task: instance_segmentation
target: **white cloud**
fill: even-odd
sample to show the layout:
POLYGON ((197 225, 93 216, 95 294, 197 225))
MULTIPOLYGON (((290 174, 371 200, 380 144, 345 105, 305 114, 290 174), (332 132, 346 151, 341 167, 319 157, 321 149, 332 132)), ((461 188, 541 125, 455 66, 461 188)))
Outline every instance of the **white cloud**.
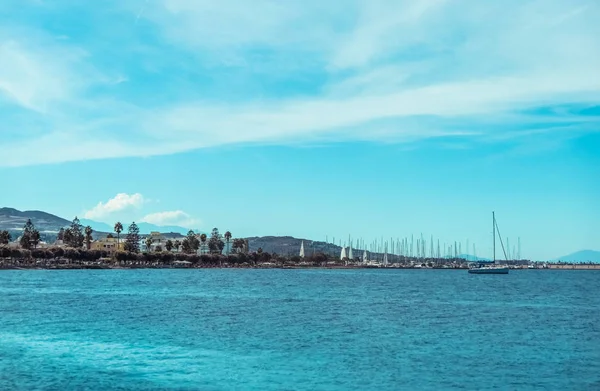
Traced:
POLYGON ((22 29, 12 32, 0 29, 0 93, 22 107, 44 114, 52 114, 57 105, 69 102, 75 96, 80 93, 88 86, 100 81, 100 76, 86 60, 86 52, 80 48, 68 46, 53 37, 44 36, 38 32, 26 31, 22 29))
POLYGON ((160 212, 149 214, 142 218, 142 222, 145 222, 161 226, 170 225, 182 226, 188 228, 194 225, 198 224, 198 220, 194 219, 188 214, 180 210, 174 211, 168 211, 160 212))
MULTIPOLYGON (((526 115, 506 115, 514 110, 564 103, 572 94, 576 94, 579 103, 600 101, 600 80, 594 81, 587 78, 587 74, 559 79, 552 74, 540 74, 528 77, 494 78, 405 89, 399 92, 378 93, 355 96, 275 102, 239 106, 232 110, 228 107, 208 106, 202 103, 183 105, 148 116, 145 126, 149 134, 160 137, 163 129, 169 129, 181 140, 187 140, 187 148, 200 148, 235 143, 284 143, 305 142, 310 139, 393 141, 445 136, 486 133, 485 128, 474 132, 457 131, 447 124, 456 122, 471 123, 483 117, 495 124, 531 121, 526 115), (427 121, 422 117, 435 117, 438 121, 427 121), (387 123, 383 132, 381 121, 387 123)), ((166 138, 164 147, 178 149, 180 145, 172 144, 166 138)))
MULTIPOLYGON (((327 2, 308 0, 304 2, 283 2, 268 0, 257 0, 250 2, 243 0, 229 0, 217 3, 210 0, 159 0, 156 7, 150 7, 145 15, 162 28, 166 36, 176 42, 191 46, 208 48, 225 52, 232 48, 246 48, 250 46, 273 47, 284 48, 291 44, 300 45, 304 49, 314 45, 322 47, 333 42, 330 35, 331 31, 330 22, 352 18, 339 12, 347 1, 332 0, 327 2)), ((351 7, 345 10, 351 11, 351 7)))
MULTIPOLYGON (((19 166, 34 163, 49 163, 130 156, 147 156, 176 153, 192 149, 239 143, 272 143, 285 144, 303 142, 318 139, 333 142, 341 140, 397 141, 454 135, 458 132, 446 124, 460 121, 469 125, 482 116, 491 124, 506 124, 509 132, 511 124, 533 122, 530 115, 507 115, 516 110, 522 110, 540 105, 559 105, 571 101, 575 95, 578 104, 600 102, 600 80, 588 79, 588 73, 559 78, 555 75, 541 73, 536 76, 487 79, 412 88, 397 92, 376 93, 349 97, 335 96, 321 98, 231 105, 216 105, 199 102, 176 105, 153 113, 148 111, 135 126, 143 130, 144 138, 134 141, 90 134, 87 138, 62 132, 16 143, 5 142, 0 148, 0 166, 19 166), (424 116, 437 117, 436 122, 414 119, 424 116), (381 121, 386 121, 385 131, 381 131, 381 121)), ((589 122, 591 118, 572 116, 571 121, 589 122)), ((553 119, 537 117, 538 121, 549 121, 553 119)), ((476 134, 490 132, 481 128, 476 134)))
POLYGON ((93 208, 85 212, 84 218, 89 219, 101 219, 119 212, 127 211, 128 210, 141 208, 145 202, 143 195, 139 193, 132 194, 120 193, 105 203, 104 202, 100 202, 93 208))
POLYGON ((430 16, 440 11, 446 0, 421 0, 417 1, 395 0, 366 0, 360 2, 358 19, 355 27, 335 49, 331 58, 330 66, 335 69, 361 67, 388 54, 410 45, 419 41, 423 44, 428 43, 422 41, 425 30, 434 28, 432 21, 436 19, 430 16))
MULTIPOLYGON (((138 38, 152 36, 147 26, 160 33, 151 45, 116 41, 111 50, 120 49, 128 66, 110 73, 118 76, 97 78, 92 56, 86 57, 87 50, 77 48, 77 36, 65 43, 37 37, 28 39, 0 33, 0 64, 0 92, 28 110, 43 112, 49 101, 53 108, 43 116, 25 116, 6 110, 0 133, 14 133, 0 144, 0 167, 94 159, 169 154, 192 149, 238 143, 292 143, 319 140, 335 141, 364 140, 397 142, 450 135, 487 135, 499 139, 497 132, 511 134, 521 123, 548 122, 559 116, 521 113, 542 106, 600 103, 600 57, 596 37, 600 35, 600 4, 593 1, 573 3, 560 1, 514 0, 498 3, 476 1, 452 2, 447 1, 357 0, 288 2, 229 0, 218 3, 206 0, 158 0, 144 3, 144 12, 136 26, 132 25, 143 3, 121 6, 130 8, 131 33, 138 38), (165 101, 135 89, 143 75, 171 90, 164 92, 165 101), (101 80, 108 94, 101 98, 83 93, 93 80, 101 80), (287 87, 285 81, 308 83, 306 90, 287 87), (493 126, 470 131, 481 118, 493 126), (130 45, 137 49, 134 62, 129 62, 130 45), (207 84, 220 84, 223 89, 205 90, 207 84), (192 84, 209 75, 212 83, 192 84), (256 72, 255 67, 268 68, 269 72, 256 72)), ((599 119, 574 115, 568 120, 599 123, 599 119)))
POLYGON ((143 157, 183 151, 188 149, 183 142, 174 141, 168 144, 149 143, 145 141, 135 142, 100 134, 91 134, 87 137, 75 133, 63 132, 55 132, 36 138, 7 142, 0 146, 0 166, 13 167, 37 164, 52 164, 64 162, 100 159, 117 158, 127 156, 143 157))

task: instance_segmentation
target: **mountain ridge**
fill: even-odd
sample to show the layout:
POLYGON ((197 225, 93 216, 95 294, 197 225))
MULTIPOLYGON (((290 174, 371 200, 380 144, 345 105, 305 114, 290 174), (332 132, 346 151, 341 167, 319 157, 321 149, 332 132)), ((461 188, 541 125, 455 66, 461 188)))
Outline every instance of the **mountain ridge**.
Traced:
POLYGON ((37 210, 25 211, 21 211, 14 208, 2 207, 4 208, 0 208, 0 229, 3 229, 11 231, 20 231, 29 218, 32 220, 40 232, 57 232, 63 226, 70 224, 68 220, 49 213, 37 210))
MULTIPOLYGON (((140 234, 149 234, 152 232, 171 233, 175 233, 186 236, 190 229, 191 228, 180 227, 182 226, 170 225, 162 226, 145 222, 136 222, 136 224, 140 230, 140 234)), ((84 219, 80 219, 81 224, 85 226, 90 225, 95 231, 104 232, 113 232, 115 227, 105 223, 96 221, 83 218, 84 219)), ((123 223, 124 231, 127 231, 128 224, 123 223)), ((193 229, 192 230, 197 233, 203 233, 198 230, 193 229)))
MULTIPOLYGON (((40 233, 54 234, 58 233, 60 229, 68 227, 72 221, 44 211, 34 210, 21 211, 17 209, 9 207, 2 207, 0 210, 0 230, 21 231, 27 220, 30 218, 40 233)), ((140 229, 140 233, 144 235, 149 234, 154 231, 184 235, 188 233, 190 229, 174 225, 162 226, 144 222, 136 223, 140 229)), ((114 227, 108 224, 94 221, 89 219, 81 218, 80 223, 84 226, 90 225, 96 233, 105 235, 114 232, 114 227)), ((129 224, 123 224, 125 232, 129 224)))

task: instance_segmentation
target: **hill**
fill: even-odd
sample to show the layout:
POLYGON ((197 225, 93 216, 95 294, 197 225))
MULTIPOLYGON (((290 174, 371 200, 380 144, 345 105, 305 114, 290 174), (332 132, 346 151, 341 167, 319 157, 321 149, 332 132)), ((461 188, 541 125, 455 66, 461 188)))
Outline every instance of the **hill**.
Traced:
MULTIPOLYGON (((315 241, 308 239, 296 238, 289 236, 266 236, 262 237, 248 237, 249 251, 256 251, 260 248, 266 252, 289 256, 299 255, 302 242, 304 242, 304 248, 306 257, 319 252, 335 257, 340 256, 342 248, 337 245, 320 241, 315 241)), ((383 253, 374 253, 368 252, 369 259, 383 261, 383 253)), ((363 256, 363 250, 353 248, 353 258, 359 258, 363 256)), ((388 254, 388 258, 389 262, 395 262, 400 258, 396 255, 388 254)))
POLYGON ((600 251, 590 250, 583 250, 574 253, 557 258, 552 261, 558 262, 577 263, 585 263, 587 262, 600 263, 600 251))
POLYGON ((28 219, 31 219, 37 228, 42 233, 57 233, 60 229, 60 228, 70 224, 70 221, 60 217, 41 211, 22 211, 12 208, 0 208, 0 230, 21 231, 28 219))
MULTIPOLYGON (((71 225, 71 220, 66 219, 46 212, 34 210, 32 211, 21 211, 14 208, 4 207, 0 209, 0 230, 7 230, 16 234, 21 231, 29 218, 40 232, 45 240, 52 240, 61 228, 65 228, 71 225)), ((153 231, 157 231, 162 233, 169 234, 167 236, 176 238, 188 233, 189 229, 177 226, 160 226, 142 222, 138 224, 141 234, 148 234, 153 231)), ((84 226, 90 225, 98 236, 103 236, 113 232, 113 227, 107 224, 86 219, 80 219, 80 223, 84 226)), ((128 225, 124 224, 125 231, 128 225)))
POLYGON ((301 244, 304 240, 305 254, 308 255, 313 253, 311 252, 321 252, 333 255, 334 254, 339 254, 341 250, 341 247, 323 242, 318 242, 307 239, 296 238, 289 236, 266 236, 262 237, 248 237, 249 251, 255 251, 261 248, 266 252, 292 256, 299 254, 301 244))

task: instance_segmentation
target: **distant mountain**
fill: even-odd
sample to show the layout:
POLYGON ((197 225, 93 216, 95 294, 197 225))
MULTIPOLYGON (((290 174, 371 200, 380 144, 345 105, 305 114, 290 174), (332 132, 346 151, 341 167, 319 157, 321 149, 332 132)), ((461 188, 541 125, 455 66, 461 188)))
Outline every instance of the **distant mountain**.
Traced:
MULTIPOLYGON (((20 211, 13 208, 4 207, 0 209, 0 230, 7 230, 13 232, 21 231, 28 219, 31 219, 36 228, 43 234, 49 235, 49 239, 57 234, 60 229, 70 226, 71 221, 49 213, 41 211, 20 211)), ((187 234, 190 229, 178 226, 160 226, 148 223, 142 222, 138 224, 141 234, 148 234, 153 231, 157 231, 165 234, 172 233, 174 237, 187 234)), ((90 225, 97 235, 102 236, 114 232, 113 226, 108 224, 87 219, 80 219, 80 223, 84 226, 90 225)), ((126 233, 128 224, 124 224, 124 230, 126 233)))
POLYGON ((60 228, 70 224, 70 221, 48 213, 40 211, 22 211, 12 208, 0 208, 0 229, 12 231, 21 231, 28 219, 31 219, 38 230, 42 233, 54 233, 59 232, 60 228))
POLYGON ((94 231, 99 232, 113 232, 114 228, 108 224, 91 220, 87 219, 80 219, 80 221, 81 225, 85 227, 89 225, 94 231))
POLYGON ((600 263, 600 251, 590 250, 583 250, 574 253, 557 258, 552 261, 558 262, 561 261, 561 262, 576 263, 584 263, 589 262, 600 263))
MULTIPOLYGON (((256 251, 260 248, 265 252, 281 254, 282 255, 290 255, 299 254, 301 243, 304 240, 305 249, 305 253, 308 254, 312 253, 313 246, 312 241, 304 239, 299 239, 288 236, 266 236, 264 237, 250 237, 248 238, 249 249, 251 252, 256 251)), ((315 251, 324 251, 323 243, 319 242, 315 251)))
MULTIPOLYGON (((260 247, 264 252, 275 253, 282 255, 298 255, 299 253, 302 242, 304 242, 305 253, 307 256, 313 253, 322 252, 334 256, 339 256, 341 252, 341 247, 333 244, 320 241, 313 241, 309 239, 296 238, 289 236, 265 236, 261 237, 247 237, 250 252, 257 251, 260 247)), ((354 249, 354 257, 362 256, 362 252, 359 253, 359 250, 354 249)))
MULTIPOLYGON (((182 235, 186 235, 190 229, 179 226, 161 226, 149 223, 142 222, 137 223, 140 230, 140 234, 150 234, 151 232, 172 233, 176 233, 182 235)), ((114 225, 112 226, 108 224, 87 219, 80 219, 81 224, 84 226, 90 225, 95 231, 102 232, 114 232, 114 225)), ((129 223, 122 222, 124 228, 124 232, 126 232, 129 225, 129 223)), ((200 231, 194 230, 196 232, 200 231)))
MULTIPOLYGON (((153 231, 157 231, 163 233, 177 233, 183 235, 187 235, 191 228, 186 228, 179 226, 162 226, 156 225, 149 223, 143 222, 139 222, 141 223, 136 223, 140 229, 140 233, 144 234, 148 234, 153 231)), ((193 231, 197 233, 202 233, 194 228, 193 231)))
MULTIPOLYGON (((264 252, 275 253, 281 255, 290 256, 299 255, 302 242, 304 243, 305 255, 308 256, 319 252, 336 257, 340 257, 342 247, 334 244, 321 241, 315 241, 308 239, 296 238, 289 236, 266 236, 262 237, 247 237, 250 252, 257 251, 260 247, 264 252)), ((369 259, 383 261, 383 253, 378 253, 368 252, 369 259)), ((362 258, 364 250, 353 247, 353 258, 362 258)), ((388 254, 388 258, 389 262, 395 262, 399 260, 398 255, 388 254)), ((346 253, 348 256, 348 247, 346 247, 346 253)))

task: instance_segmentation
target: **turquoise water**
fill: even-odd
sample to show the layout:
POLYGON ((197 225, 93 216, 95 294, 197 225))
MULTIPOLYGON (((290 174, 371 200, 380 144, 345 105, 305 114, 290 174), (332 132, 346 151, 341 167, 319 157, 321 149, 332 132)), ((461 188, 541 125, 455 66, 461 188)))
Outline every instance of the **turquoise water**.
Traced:
POLYGON ((77 270, 69 271, 0 271, 0 390, 56 389, 61 390, 149 389, 214 390, 414 390, 421 389, 600 390, 600 271, 513 271, 508 275, 470 275, 466 271, 422 270, 77 270))

